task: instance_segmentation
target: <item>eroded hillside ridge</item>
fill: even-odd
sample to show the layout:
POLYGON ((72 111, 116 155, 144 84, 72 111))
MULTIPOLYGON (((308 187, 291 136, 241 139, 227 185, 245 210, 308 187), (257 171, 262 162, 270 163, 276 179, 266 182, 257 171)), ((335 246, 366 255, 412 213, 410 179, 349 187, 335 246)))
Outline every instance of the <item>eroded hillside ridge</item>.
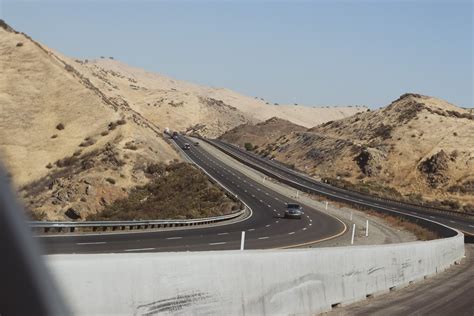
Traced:
POLYGON ((262 154, 261 147, 266 148, 264 153, 307 172, 314 176, 337 185, 394 198, 406 199, 414 202, 427 201, 435 205, 463 211, 474 211, 474 118, 472 110, 463 109, 442 100, 418 94, 407 93, 380 110, 357 114, 345 119, 327 122, 305 131, 296 131, 263 144, 257 152, 262 154))

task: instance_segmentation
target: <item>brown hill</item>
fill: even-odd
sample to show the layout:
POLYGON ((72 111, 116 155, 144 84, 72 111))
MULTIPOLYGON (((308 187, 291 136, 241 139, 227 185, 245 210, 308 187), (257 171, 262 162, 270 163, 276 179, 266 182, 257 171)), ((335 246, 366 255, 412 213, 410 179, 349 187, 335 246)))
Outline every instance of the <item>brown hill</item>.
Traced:
POLYGON ((299 131, 306 131, 305 127, 293 123, 289 121, 273 117, 263 122, 255 124, 246 124, 240 125, 228 131, 219 137, 221 139, 227 142, 235 144, 244 147, 247 142, 249 147, 256 149, 260 147, 264 144, 280 138, 282 135, 286 135, 292 132, 299 131))
POLYGON ((78 73, 73 66, 47 48, 1 23, 0 32, 0 70, 2 74, 0 82, 0 156, 12 176, 15 185, 22 188, 21 193, 30 208, 50 219, 63 219, 65 210, 72 208, 85 215, 96 211, 114 199, 125 195, 128 189, 147 180, 142 170, 144 165, 156 160, 165 161, 177 158, 177 154, 164 140, 156 127, 138 114, 106 97, 92 84, 78 73))
POLYGON ((97 60, 71 61, 75 67, 108 97, 121 104, 125 104, 146 117, 155 124, 163 128, 168 127, 175 130, 188 131, 192 130, 198 132, 203 136, 216 137, 230 129, 242 124, 254 124, 276 116, 304 126, 309 127, 331 120, 343 118, 365 110, 365 107, 325 107, 327 108, 280 105, 274 105, 261 99, 244 96, 227 89, 205 87, 190 83, 176 80, 154 73, 147 72, 141 69, 135 68, 110 58, 102 58, 97 60))
POLYGON ((270 143, 271 154, 281 161, 292 164, 318 178, 324 178, 336 184, 391 197, 418 201, 422 198, 439 205, 443 204, 457 210, 473 211, 474 202, 474 116, 471 110, 462 109, 442 100, 416 94, 405 94, 385 108, 370 112, 360 113, 348 118, 319 125, 304 132, 294 132, 270 143))

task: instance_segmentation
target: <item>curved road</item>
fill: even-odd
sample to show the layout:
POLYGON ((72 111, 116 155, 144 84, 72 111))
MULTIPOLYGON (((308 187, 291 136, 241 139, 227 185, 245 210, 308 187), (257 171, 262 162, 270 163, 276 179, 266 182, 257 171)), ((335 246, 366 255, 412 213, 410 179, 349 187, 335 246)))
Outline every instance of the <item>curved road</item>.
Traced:
MULTIPOLYGON (((246 231, 245 249, 261 249, 289 247, 312 243, 331 238, 340 234, 345 230, 345 225, 335 218, 303 205, 305 213, 301 220, 283 218, 285 203, 295 201, 273 191, 222 163, 199 146, 192 145, 190 149, 184 151, 187 157, 239 197, 245 203, 252 209, 253 214, 249 219, 237 223, 213 227, 182 230, 147 232, 128 232, 93 234, 52 236, 38 236, 46 254, 71 253, 149 252, 168 251, 194 251, 240 249, 241 232, 246 231)), ((181 136, 175 141, 181 148, 186 140, 181 136)))

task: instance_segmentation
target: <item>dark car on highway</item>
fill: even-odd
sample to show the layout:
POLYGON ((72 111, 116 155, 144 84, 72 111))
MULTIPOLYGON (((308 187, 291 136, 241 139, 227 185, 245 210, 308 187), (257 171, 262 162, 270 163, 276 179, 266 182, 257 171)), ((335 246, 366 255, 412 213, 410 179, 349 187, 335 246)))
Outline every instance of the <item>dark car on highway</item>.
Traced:
POLYGON ((284 217, 287 218, 301 219, 302 215, 304 214, 302 206, 298 204, 294 203, 287 203, 287 207, 284 214, 284 217))

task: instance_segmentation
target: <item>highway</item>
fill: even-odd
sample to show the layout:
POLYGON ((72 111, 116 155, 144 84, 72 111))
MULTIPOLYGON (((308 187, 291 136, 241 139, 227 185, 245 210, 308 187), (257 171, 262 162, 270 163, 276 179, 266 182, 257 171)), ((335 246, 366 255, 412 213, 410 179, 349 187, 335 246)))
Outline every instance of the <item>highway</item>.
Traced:
MULTIPOLYGON (((342 222, 335 218, 303 205, 305 213, 301 219, 288 219, 282 218, 287 202, 297 202, 273 191, 222 163, 199 146, 192 145, 190 149, 183 151, 187 157, 220 183, 229 189, 252 210, 252 216, 246 220, 232 224, 212 227, 167 231, 131 231, 115 233, 82 234, 47 236, 37 236, 45 254, 90 253, 123 253, 177 251, 191 251, 239 249, 242 230, 246 232, 245 249, 268 249, 301 246, 332 238, 343 233, 346 228, 342 222)), ((182 148, 187 140, 180 135, 176 141, 177 145, 182 148)))
POLYGON ((337 197, 338 200, 345 200, 348 202, 355 203, 375 209, 382 209, 389 210, 423 218, 441 223, 460 230, 464 233, 470 235, 474 235, 474 221, 471 217, 464 217, 447 213, 442 213, 437 211, 397 202, 385 200, 355 192, 333 187, 327 184, 318 181, 284 166, 284 165, 277 162, 262 158, 221 140, 207 140, 211 144, 249 166, 257 169, 272 177, 287 179, 286 184, 302 189, 323 195, 337 197))

